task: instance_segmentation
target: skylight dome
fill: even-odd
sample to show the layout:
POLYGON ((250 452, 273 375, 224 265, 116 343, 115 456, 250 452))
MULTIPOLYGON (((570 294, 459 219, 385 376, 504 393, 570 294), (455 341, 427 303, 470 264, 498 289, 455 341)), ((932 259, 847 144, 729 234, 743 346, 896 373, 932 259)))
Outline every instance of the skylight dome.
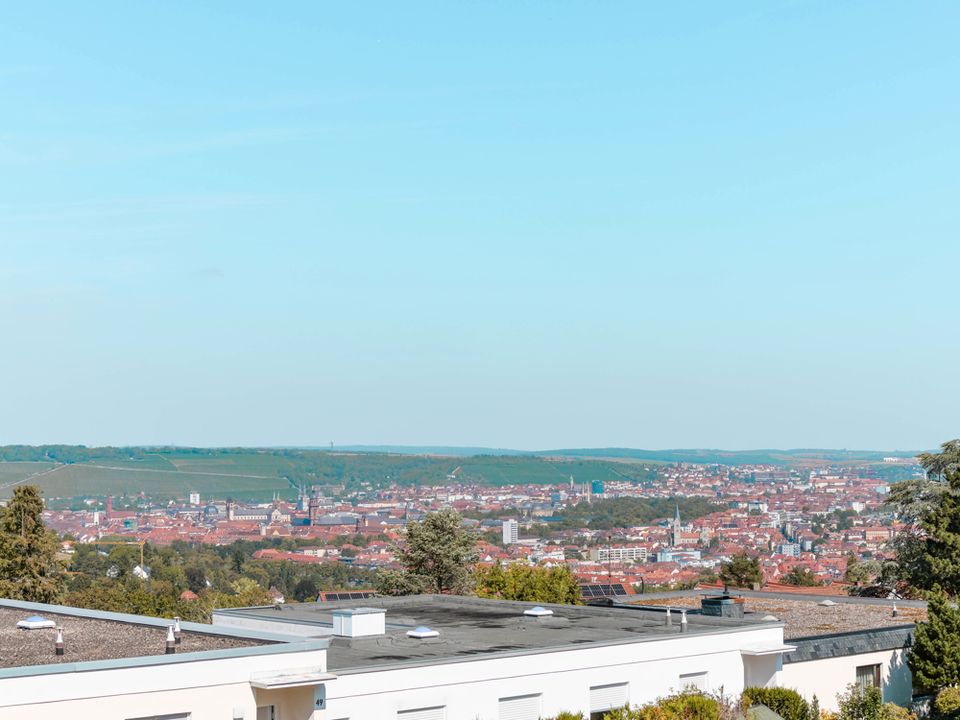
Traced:
POLYGON ((549 616, 554 614, 552 610, 547 609, 541 606, 535 606, 535 607, 528 609, 524 611, 524 615, 528 616, 537 617, 542 617, 549 616))
POLYGON ((55 628, 56 624, 54 621, 46 619, 38 615, 28 617, 24 620, 17 622, 17 628, 29 630, 55 628))
POLYGON ((419 626, 412 630, 408 631, 406 635, 411 638, 420 639, 439 637, 439 631, 433 630, 426 626, 419 626))

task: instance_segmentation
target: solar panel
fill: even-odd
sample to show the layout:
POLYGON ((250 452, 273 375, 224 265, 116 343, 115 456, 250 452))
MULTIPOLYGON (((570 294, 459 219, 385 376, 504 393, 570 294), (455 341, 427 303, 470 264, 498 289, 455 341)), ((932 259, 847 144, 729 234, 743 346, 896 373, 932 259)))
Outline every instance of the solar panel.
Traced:
POLYGON ((585 598, 598 598, 616 596, 623 596, 629 594, 622 583, 616 583, 614 584, 590 584, 580 585, 581 596, 585 598))
POLYGON ((373 597, 376 594, 372 591, 345 591, 337 592, 333 591, 321 592, 318 597, 318 602, 328 602, 346 600, 364 599, 373 597))

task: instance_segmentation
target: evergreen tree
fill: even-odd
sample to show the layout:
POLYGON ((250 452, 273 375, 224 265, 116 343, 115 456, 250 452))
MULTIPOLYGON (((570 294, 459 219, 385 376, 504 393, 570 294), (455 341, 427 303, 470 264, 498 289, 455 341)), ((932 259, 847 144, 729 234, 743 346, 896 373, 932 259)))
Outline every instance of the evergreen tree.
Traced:
POLYGON ((403 540, 396 549, 403 570, 382 572, 378 577, 377 590, 383 594, 400 595, 422 592, 464 594, 470 591, 473 578, 473 568, 478 556, 476 535, 464 527, 462 517, 453 509, 444 509, 427 515, 421 522, 411 521, 405 527, 403 540))
POLYGON ((722 564, 718 576, 725 586, 742 587, 752 588, 763 584, 763 573, 758 558, 748 556, 745 552, 733 556, 729 562, 722 564))
POLYGON ((920 455, 920 461, 927 473, 926 479, 897 483, 891 491, 889 500, 906 526, 893 541, 893 548, 896 552, 900 578, 913 588, 920 590, 932 590, 934 582, 951 597, 960 595, 960 441, 954 440, 943 444, 941 453, 920 455))
POLYGON ((16 488, 6 508, 0 509, 0 597, 38 602, 55 603, 60 601, 65 591, 65 580, 62 566, 57 558, 58 542, 56 534, 46 529, 42 520, 43 502, 39 489, 35 486, 21 486, 16 488))
POLYGON ((928 612, 928 620, 917 625, 914 642, 909 654, 908 663, 912 673, 915 691, 919 694, 932 694, 945 687, 960 684, 960 611, 939 588, 929 595, 928 612))

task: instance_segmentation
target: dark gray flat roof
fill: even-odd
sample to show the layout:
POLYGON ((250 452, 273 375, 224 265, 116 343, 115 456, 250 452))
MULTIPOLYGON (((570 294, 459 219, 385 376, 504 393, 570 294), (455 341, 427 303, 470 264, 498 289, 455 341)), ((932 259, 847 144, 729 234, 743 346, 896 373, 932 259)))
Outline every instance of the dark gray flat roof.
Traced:
MULTIPOLYGON (((811 595, 803 593, 769 593, 734 590, 730 594, 744 597, 746 614, 760 616, 773 615, 785 623, 785 639, 791 642, 801 638, 831 634, 899 627, 926 620, 926 602, 839 596, 811 595), (893 614, 894 604, 898 610, 897 616, 893 614), (829 600, 829 606, 820 605, 829 600)), ((698 609, 702 597, 716 592, 700 590, 630 597, 621 601, 669 605, 673 607, 685 606, 691 609, 698 609)))
POLYGON ((172 620, 6 599, 0 599, 0 678, 177 663, 266 654, 280 654, 325 648, 329 641, 321 639, 296 640, 290 636, 240 628, 232 628, 182 621, 182 638, 175 654, 165 655, 166 635, 172 620), (23 630, 17 627, 17 622, 35 615, 53 621, 64 629, 65 653, 61 657, 55 654, 56 631, 52 629, 23 630))
MULTIPOLYGON (((357 672, 387 665, 474 660, 498 654, 525 654, 534 652, 559 651, 586 646, 660 640, 679 635, 681 615, 674 612, 671 626, 666 625, 666 614, 661 608, 576 606, 540 604, 554 612, 551 616, 536 618, 522 614, 538 603, 502 601, 453 596, 421 595, 320 603, 291 604, 282 606, 220 610, 218 614, 285 623, 302 623, 306 633, 315 633, 318 626, 332 626, 334 612, 341 609, 373 606, 386 609, 386 635, 360 638, 333 638, 328 653, 328 669, 333 672, 357 672), (423 625, 440 633, 438 638, 419 640, 407 637, 407 631, 423 625)), ((778 625, 774 623, 689 615, 687 634, 702 635, 778 625)))

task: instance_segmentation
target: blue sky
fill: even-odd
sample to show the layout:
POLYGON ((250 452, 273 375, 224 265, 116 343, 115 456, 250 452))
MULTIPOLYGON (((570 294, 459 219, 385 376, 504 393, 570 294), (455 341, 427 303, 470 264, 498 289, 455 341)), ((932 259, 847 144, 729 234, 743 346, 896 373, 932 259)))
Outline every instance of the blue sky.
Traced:
POLYGON ((927 448, 956 435, 960 393, 957 270, 960 265, 960 48, 960 6, 952 2, 763 2, 161 3, 9 3, 0 33, 0 443, 348 444, 361 443, 481 445, 532 449, 570 446, 927 448))

